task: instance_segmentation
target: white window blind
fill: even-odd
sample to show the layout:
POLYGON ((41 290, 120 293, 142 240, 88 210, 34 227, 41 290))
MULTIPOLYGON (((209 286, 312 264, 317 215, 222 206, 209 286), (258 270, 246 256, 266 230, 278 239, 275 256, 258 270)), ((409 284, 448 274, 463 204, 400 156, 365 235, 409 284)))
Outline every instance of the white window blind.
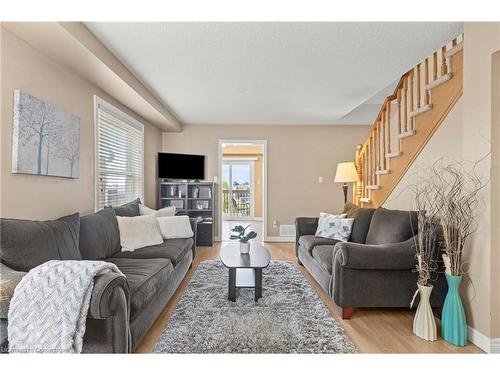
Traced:
POLYGON ((144 164, 143 158, 144 150, 143 138, 144 129, 143 125, 113 106, 99 98, 96 98, 96 209, 100 209, 107 205, 118 206, 140 197, 143 202, 144 164))

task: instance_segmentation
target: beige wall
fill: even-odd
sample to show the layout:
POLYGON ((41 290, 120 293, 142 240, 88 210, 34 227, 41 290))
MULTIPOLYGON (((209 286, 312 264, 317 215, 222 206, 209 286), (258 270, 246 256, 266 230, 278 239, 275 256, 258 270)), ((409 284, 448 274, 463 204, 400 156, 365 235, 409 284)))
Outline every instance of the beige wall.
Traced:
POLYGON ((253 185, 254 217, 257 218, 262 218, 263 212, 263 146, 255 146, 237 145, 235 146, 223 146, 223 157, 228 158, 255 158, 253 175, 253 185))
POLYGON ((369 130, 369 126, 251 126, 209 125, 185 125, 182 133, 163 133, 163 152, 193 153, 206 155, 206 179, 211 180, 217 175, 218 139, 259 140, 268 140, 268 225, 267 232, 269 236, 279 236, 279 228, 273 228, 272 221, 277 220, 279 224, 293 224, 296 216, 317 216, 320 211, 339 212, 343 205, 343 196, 341 184, 333 183, 337 162, 353 160, 355 152, 355 145, 365 140, 369 130), (318 176, 324 176, 324 184, 318 184, 318 176))
POLYGON ((94 147, 93 143, 94 131, 94 94, 99 96, 124 110, 145 125, 145 203, 151 206, 156 206, 156 154, 161 148, 161 132, 126 109, 107 95, 67 68, 55 63, 12 33, 2 28, 1 43, 1 203, 1 217, 37 219, 50 219, 78 211, 83 214, 94 211, 94 147), (14 89, 21 89, 55 106, 80 117, 80 152, 79 179, 74 179, 14 174, 11 173, 11 156, 13 101, 14 89))
POLYGON ((478 229, 470 239, 464 256, 469 272, 470 281, 463 281, 462 295, 469 325, 487 337, 500 338, 500 274, 497 269, 500 262, 500 199, 493 193, 500 190, 500 53, 493 54, 500 49, 500 23, 465 23, 464 64, 464 94, 445 120, 388 200, 386 207, 407 209, 412 207, 411 193, 404 189, 415 180, 415 173, 419 166, 428 165, 440 158, 463 160, 477 160, 486 156, 479 166, 478 170, 484 181, 488 181, 491 172, 491 182, 481 191, 479 208, 476 210, 478 229), (488 156, 490 149, 492 154, 488 156))
MULTIPOLYGON (((500 338, 500 274, 499 270, 500 260, 500 229, 500 194, 491 194, 491 230, 492 234, 491 243, 491 262, 490 266, 491 278, 491 288, 490 292, 491 300, 491 312, 492 328, 491 337, 500 338)), ((491 183, 491 191, 496 192, 500 192, 500 50, 493 55, 492 62, 492 96, 491 100, 492 106, 492 128, 491 183)))
MULTIPOLYGON (((491 123, 492 104, 491 100, 492 74, 492 54, 500 49, 500 23, 465 23, 464 32, 465 36, 464 49, 464 95, 462 144, 463 156, 466 160, 476 160, 486 155, 491 150, 492 140, 491 123)), ((481 193, 481 203, 477 210, 478 230, 470 240, 466 260, 470 261, 470 275, 474 285, 466 284, 466 299, 472 302, 466 303, 466 312, 468 316, 470 325, 488 337, 493 337, 492 326, 499 323, 492 323, 491 308, 491 292, 498 289, 498 285, 492 285, 491 270, 492 253, 498 251, 498 243, 494 242, 495 238, 490 235, 498 231, 498 227, 492 227, 491 216, 492 211, 491 202, 491 194, 492 188, 498 191, 498 187, 490 184, 481 193)), ((488 156, 481 165, 480 172, 486 180, 490 177, 491 160, 488 156)))

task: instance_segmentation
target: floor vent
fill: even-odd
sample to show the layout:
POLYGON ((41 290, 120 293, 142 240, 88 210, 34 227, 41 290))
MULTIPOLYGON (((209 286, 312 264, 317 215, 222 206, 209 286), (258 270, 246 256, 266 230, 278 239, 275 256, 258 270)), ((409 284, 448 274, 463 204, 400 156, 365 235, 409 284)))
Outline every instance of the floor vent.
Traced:
POLYGON ((280 236, 283 237, 291 237, 295 236, 295 225, 280 225, 280 236))

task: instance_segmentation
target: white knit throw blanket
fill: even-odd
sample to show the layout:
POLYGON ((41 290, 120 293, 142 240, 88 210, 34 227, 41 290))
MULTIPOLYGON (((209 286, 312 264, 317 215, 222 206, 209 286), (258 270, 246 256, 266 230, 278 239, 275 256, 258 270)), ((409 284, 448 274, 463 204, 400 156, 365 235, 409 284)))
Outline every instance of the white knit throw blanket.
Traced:
POLYGON ((32 269, 20 282, 15 289, 13 297, 10 303, 8 315, 8 329, 9 353, 81 353, 88 311, 93 287, 93 281, 95 276, 102 272, 114 271, 120 273, 116 265, 102 261, 59 261, 53 260, 32 269))

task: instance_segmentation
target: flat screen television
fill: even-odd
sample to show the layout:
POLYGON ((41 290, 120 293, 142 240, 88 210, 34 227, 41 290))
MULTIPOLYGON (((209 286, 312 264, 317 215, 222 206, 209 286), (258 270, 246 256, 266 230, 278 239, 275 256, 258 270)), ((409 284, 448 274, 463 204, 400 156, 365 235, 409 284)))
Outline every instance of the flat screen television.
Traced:
POLYGON ((171 179, 202 180, 204 179, 204 172, 205 156, 202 155, 167 153, 158 153, 158 178, 171 179))

